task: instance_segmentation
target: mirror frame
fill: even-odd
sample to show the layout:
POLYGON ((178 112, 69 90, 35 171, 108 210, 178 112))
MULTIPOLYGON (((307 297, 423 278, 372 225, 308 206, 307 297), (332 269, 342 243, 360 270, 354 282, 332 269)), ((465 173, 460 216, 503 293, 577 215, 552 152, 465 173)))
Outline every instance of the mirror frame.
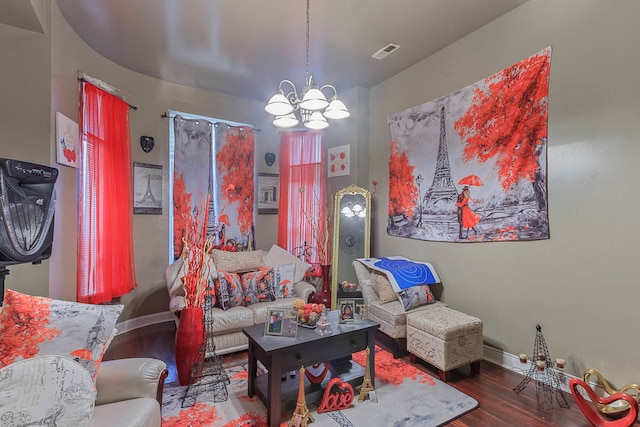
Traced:
POLYGON ((331 298, 331 306, 334 310, 337 306, 338 281, 339 251, 340 210, 340 202, 345 195, 354 195, 359 194, 363 196, 365 200, 367 216, 365 216, 364 243, 364 252, 361 257, 366 258, 370 257, 370 242, 371 194, 369 190, 353 184, 336 192, 334 199, 334 219, 333 230, 332 253, 331 298))

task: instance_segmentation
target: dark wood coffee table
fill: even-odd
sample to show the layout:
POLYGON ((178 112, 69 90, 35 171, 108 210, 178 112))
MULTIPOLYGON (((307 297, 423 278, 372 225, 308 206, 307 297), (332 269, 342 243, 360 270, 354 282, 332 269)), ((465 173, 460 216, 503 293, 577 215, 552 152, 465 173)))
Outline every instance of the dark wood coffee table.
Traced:
POLYGON ((297 401, 299 382, 299 370, 301 366, 309 367, 324 362, 330 362, 330 371, 321 385, 310 384, 305 378, 305 394, 307 402, 312 402, 322 397, 323 389, 331 378, 340 377, 342 381, 348 382, 354 387, 362 383, 365 369, 350 360, 351 355, 368 347, 371 349, 369 359, 371 382, 375 380, 375 333, 380 324, 369 320, 360 320, 353 323, 337 325, 337 319, 332 325, 333 334, 322 336, 316 334, 314 330, 299 327, 296 338, 264 336, 265 324, 260 324, 245 328, 243 332, 249 339, 248 358, 249 362, 248 395, 252 398, 256 393, 267 408, 267 422, 270 427, 276 427, 280 425, 281 410, 294 408, 297 401), (261 362, 268 372, 257 376, 257 361, 261 362), (283 373, 296 370, 296 376, 292 379, 287 373, 286 380, 282 380, 283 373))

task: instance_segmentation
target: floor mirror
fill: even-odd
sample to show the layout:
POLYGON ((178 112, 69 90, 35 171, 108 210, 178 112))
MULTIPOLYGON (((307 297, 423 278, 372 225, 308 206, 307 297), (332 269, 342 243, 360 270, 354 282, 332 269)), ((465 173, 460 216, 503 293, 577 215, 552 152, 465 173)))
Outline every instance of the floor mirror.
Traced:
POLYGON ((351 283, 358 283, 352 264, 355 259, 370 257, 370 233, 371 193, 366 189, 355 185, 351 185, 338 191, 335 195, 332 252, 332 273, 331 278, 332 308, 337 308, 337 301, 340 284, 344 281, 351 283))

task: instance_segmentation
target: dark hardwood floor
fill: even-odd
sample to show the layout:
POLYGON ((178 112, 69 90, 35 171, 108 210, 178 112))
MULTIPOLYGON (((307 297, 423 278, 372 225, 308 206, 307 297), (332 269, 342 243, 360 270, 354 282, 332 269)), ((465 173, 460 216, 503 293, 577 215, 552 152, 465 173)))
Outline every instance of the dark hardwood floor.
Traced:
MULTIPOLYGON (((578 408, 570 394, 565 395, 569 408, 559 408, 556 404, 552 410, 539 409, 537 404, 535 388, 532 382, 518 395, 512 389, 519 384, 523 377, 517 373, 483 360, 479 374, 473 375, 468 367, 458 369, 452 373, 448 384, 476 399, 480 407, 448 424, 455 427, 512 427, 516 426, 537 427, 556 426, 587 427, 591 426, 578 408)), ((154 357, 166 362, 169 369, 167 383, 178 381, 175 369, 174 347, 175 324, 168 322, 136 329, 116 337, 105 354, 105 360, 129 357, 154 357)), ((418 361, 417 366, 437 378, 437 370, 424 363, 418 361)), ((225 356, 224 360, 247 356, 243 353, 225 356)), ((409 357, 405 356, 404 360, 410 364, 409 357)))

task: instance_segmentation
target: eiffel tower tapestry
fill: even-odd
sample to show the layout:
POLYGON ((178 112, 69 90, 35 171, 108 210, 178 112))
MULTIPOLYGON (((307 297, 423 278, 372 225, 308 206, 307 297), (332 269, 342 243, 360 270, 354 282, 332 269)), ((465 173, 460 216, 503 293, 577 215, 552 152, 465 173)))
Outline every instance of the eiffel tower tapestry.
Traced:
POLYGON ((547 200, 547 105, 551 55, 551 46, 491 76, 443 97, 388 116, 391 142, 389 162, 389 206, 387 231, 389 235, 432 241, 475 242, 549 239, 549 226, 547 200))

